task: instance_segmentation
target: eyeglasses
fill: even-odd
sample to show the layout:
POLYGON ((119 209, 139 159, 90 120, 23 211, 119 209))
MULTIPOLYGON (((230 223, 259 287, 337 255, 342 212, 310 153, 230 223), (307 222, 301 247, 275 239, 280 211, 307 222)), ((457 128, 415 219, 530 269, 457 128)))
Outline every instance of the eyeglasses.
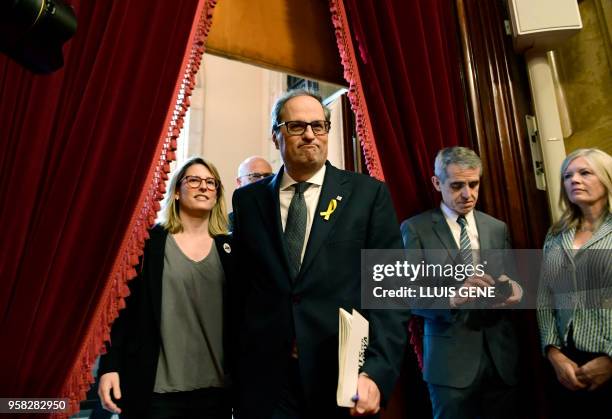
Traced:
POLYGON ((216 179, 211 177, 207 178, 202 178, 198 176, 185 176, 182 180, 186 183, 189 188, 195 189, 199 188, 204 181, 207 189, 213 191, 217 190, 219 186, 219 181, 216 179))
POLYGON ((255 182, 262 179, 272 175, 274 173, 263 173, 253 172, 240 176, 240 178, 247 177, 250 182, 255 182))
POLYGON ((304 121, 285 121, 278 124, 276 126, 277 129, 284 125, 289 135, 303 135, 309 125, 315 135, 323 135, 328 133, 330 129, 331 125, 330 121, 322 120, 317 120, 309 123, 304 121))

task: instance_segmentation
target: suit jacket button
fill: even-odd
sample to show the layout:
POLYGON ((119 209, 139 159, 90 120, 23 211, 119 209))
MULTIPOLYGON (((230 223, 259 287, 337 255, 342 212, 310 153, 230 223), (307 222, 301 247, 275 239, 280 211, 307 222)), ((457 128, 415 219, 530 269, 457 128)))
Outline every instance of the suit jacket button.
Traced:
POLYGON ((299 294, 296 294, 292 295, 292 302, 295 304, 299 304, 301 300, 301 296, 299 294))

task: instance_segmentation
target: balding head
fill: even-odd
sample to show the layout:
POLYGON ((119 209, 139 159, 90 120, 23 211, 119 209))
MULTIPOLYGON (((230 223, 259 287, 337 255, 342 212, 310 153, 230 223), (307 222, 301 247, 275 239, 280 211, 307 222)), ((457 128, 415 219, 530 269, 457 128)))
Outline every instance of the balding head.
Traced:
POLYGON ((241 187, 257 181, 272 174, 273 170, 270 164, 263 157, 257 156, 251 156, 244 160, 240 165, 238 169, 237 186, 241 187))

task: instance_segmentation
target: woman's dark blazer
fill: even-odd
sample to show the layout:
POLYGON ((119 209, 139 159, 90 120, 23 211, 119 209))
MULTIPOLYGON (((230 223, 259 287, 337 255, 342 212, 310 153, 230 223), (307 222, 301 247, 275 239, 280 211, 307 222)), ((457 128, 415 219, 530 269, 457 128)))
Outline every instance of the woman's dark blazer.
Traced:
MULTIPOLYGON (((110 346, 107 342, 107 353, 101 357, 98 375, 114 371, 119 373, 122 396, 117 402, 124 412, 136 416, 148 408, 155 381, 157 365, 161 343, 160 328, 162 296, 162 276, 164 264, 165 245, 168 233, 162 226, 156 225, 149 231, 150 237, 145 244, 144 253, 140 263, 138 276, 129 282, 130 294, 126 299, 126 308, 122 310, 112 327, 110 346)), ((214 238, 226 279, 224 298, 227 303, 228 286, 231 281, 233 266, 231 248, 231 236, 221 235, 214 238)), ((224 347, 228 348, 228 329, 224 334, 224 347)), ((225 313, 229 311, 229 305, 224 303, 225 313)), ((224 363, 229 364, 228 354, 224 363)), ((229 325, 230 321, 224 321, 224 325, 229 325)))

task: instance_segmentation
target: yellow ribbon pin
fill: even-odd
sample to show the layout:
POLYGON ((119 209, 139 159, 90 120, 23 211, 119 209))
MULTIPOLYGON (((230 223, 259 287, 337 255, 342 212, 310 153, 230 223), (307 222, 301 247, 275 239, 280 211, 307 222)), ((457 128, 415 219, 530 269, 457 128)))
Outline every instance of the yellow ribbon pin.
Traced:
POLYGON ((320 215, 327 221, 330 217, 337 207, 337 203, 336 199, 331 199, 328 206, 327 210, 323 212, 320 212, 320 215))

